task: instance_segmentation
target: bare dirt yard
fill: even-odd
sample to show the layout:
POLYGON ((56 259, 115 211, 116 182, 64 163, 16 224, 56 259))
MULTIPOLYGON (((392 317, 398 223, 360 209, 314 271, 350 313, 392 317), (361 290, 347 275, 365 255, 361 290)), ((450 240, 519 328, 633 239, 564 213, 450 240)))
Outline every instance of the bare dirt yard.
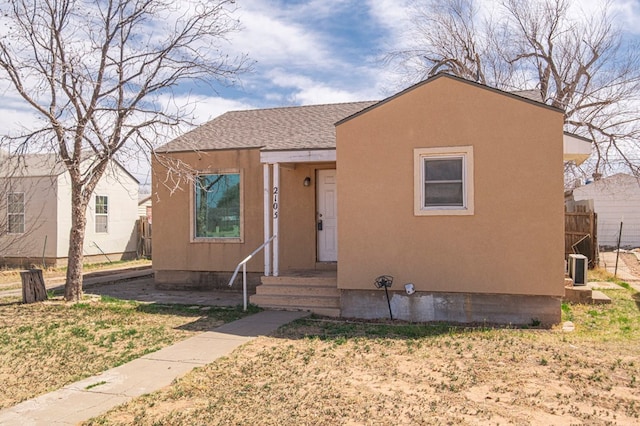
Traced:
MULTIPOLYGON (((190 373, 166 389, 137 399, 84 424, 89 425, 452 425, 640 425, 640 298, 635 290, 624 284, 624 288, 604 291, 614 300, 610 305, 563 305, 563 321, 571 321, 576 328, 572 331, 563 330, 562 323, 550 330, 478 327, 460 327, 444 324, 363 323, 314 318, 297 321, 270 337, 261 337, 241 347, 230 356, 190 373)), ((612 279, 602 272, 596 279, 612 279)))

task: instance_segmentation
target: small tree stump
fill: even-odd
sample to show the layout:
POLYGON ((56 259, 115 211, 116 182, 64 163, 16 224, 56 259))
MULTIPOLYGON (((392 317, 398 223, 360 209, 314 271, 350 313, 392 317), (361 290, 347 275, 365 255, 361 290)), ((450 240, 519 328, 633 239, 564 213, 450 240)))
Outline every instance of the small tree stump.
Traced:
POLYGON ((22 287, 23 303, 32 303, 46 300, 48 299, 44 280, 42 270, 40 269, 31 269, 26 271, 20 272, 22 283, 22 287))

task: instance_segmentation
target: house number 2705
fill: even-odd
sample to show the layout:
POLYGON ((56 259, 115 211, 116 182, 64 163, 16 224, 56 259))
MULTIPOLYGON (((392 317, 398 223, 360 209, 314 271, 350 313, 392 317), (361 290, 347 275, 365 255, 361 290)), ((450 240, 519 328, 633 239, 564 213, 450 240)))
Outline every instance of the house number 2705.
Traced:
POLYGON ((277 186, 273 188, 273 205, 272 203, 273 217, 278 219, 279 209, 278 192, 278 188, 277 186))

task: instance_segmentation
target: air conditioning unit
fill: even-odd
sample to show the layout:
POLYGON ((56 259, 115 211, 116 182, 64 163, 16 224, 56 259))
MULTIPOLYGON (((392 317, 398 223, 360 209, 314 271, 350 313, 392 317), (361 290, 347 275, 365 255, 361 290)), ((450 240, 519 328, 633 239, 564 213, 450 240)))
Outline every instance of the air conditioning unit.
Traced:
POLYGON ((573 279, 574 285, 587 285, 587 277, 588 259, 586 256, 579 254, 569 254, 569 276, 573 279))

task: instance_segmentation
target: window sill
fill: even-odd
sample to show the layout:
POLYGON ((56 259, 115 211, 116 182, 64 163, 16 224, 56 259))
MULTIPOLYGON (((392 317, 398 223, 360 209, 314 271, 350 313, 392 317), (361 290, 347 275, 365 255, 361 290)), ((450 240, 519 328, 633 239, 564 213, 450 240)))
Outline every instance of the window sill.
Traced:
POLYGON ((467 209, 423 209, 415 210, 414 213, 415 216, 467 216, 474 215, 473 209, 467 209))
POLYGON ((244 243, 244 242, 242 238, 195 238, 191 239, 190 243, 201 244, 203 243, 208 244, 232 243, 236 244, 239 243, 244 243))

